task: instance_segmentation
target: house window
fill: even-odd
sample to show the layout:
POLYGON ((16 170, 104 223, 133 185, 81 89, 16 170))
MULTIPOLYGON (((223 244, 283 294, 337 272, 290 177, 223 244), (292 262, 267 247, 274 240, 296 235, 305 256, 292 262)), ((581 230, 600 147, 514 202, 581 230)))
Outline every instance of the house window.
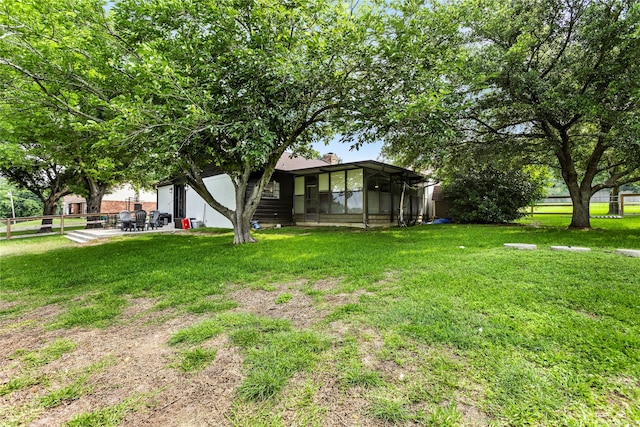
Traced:
POLYGON ((347 192, 346 196, 347 200, 347 213, 363 213, 363 170, 361 169, 347 171, 347 192))
POLYGON ((345 192, 346 185, 345 184, 345 171, 340 171, 338 172, 332 172, 330 176, 331 182, 331 207, 330 209, 331 213, 335 213, 344 214, 346 209, 345 192))
MULTIPOLYGON (((330 173, 330 182, 326 187, 329 191, 325 199, 321 194, 320 200, 320 212, 325 213, 328 211, 333 214, 356 213, 363 213, 363 169, 355 169, 353 170, 334 172, 330 173)), ((325 182, 321 174, 319 181, 321 188, 325 188, 325 182)))
POLYGON ((265 187, 262 194, 262 198, 267 199, 280 199, 280 186, 279 182, 275 181, 269 181, 269 182, 265 187))

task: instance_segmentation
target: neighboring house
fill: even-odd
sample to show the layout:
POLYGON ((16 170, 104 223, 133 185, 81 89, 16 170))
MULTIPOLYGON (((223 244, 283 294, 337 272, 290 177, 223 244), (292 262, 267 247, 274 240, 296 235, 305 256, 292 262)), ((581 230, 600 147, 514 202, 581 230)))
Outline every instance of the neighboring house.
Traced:
MULTIPOLYGON (((136 191, 128 184, 115 189, 103 197, 100 210, 101 213, 117 213, 123 210, 133 211, 137 209, 142 209, 148 212, 156 209, 156 193, 153 191, 136 191)), ((86 199, 80 196, 74 195, 70 195, 63 198, 65 214, 82 214, 87 212, 86 199)))
POLYGON ((449 204, 443 197, 440 185, 434 186, 431 198, 432 202, 433 209, 433 213, 432 217, 439 218, 448 218, 449 204))
MULTIPOLYGON (((271 180, 267 185, 253 219, 263 224, 302 225, 325 225, 378 226, 394 224, 398 222, 401 200, 404 207, 403 212, 406 223, 420 222, 425 211, 425 178, 416 172, 376 161, 363 161, 348 163, 337 163, 337 157, 330 153, 321 160, 316 159, 310 160, 285 153, 277 164, 271 180)), ((193 218, 210 227, 232 228, 230 221, 212 208, 193 190, 178 179, 157 184, 158 210, 172 214, 174 219, 193 218)), ((235 208, 234 190, 229 176, 211 169, 204 172, 204 181, 212 195, 221 203, 231 209, 235 208)), ((252 191, 258 179, 257 174, 251 181, 247 191, 252 191)))

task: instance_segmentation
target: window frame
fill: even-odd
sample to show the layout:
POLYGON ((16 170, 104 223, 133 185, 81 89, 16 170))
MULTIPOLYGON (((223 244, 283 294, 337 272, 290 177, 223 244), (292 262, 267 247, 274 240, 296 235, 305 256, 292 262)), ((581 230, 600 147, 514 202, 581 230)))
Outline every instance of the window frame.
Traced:
POLYGON ((276 200, 280 200, 280 181, 270 180, 265 186, 262 193, 261 198, 263 199, 276 200), (268 189, 271 188, 271 190, 268 189))

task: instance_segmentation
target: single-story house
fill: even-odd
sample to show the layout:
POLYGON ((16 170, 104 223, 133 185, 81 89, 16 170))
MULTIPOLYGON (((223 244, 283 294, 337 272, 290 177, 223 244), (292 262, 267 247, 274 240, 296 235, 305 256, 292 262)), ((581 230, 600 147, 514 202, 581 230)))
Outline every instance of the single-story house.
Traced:
MULTIPOLYGON (((426 212, 426 178, 422 175, 410 170, 376 161, 362 161, 338 164, 336 156, 330 153, 322 159, 306 159, 285 153, 278 162, 272 177, 265 189, 253 219, 263 224, 302 225, 343 225, 363 227, 397 224, 402 207, 403 217, 406 223, 421 222, 426 212)), ((172 214, 174 219, 192 218, 209 227, 231 228, 231 222, 212 208, 195 192, 178 179, 157 184, 157 202, 158 210, 172 214)), ((234 190, 229 176, 213 169, 203 171, 204 181, 212 195, 223 204, 231 209, 235 207, 234 190)), ((247 191, 251 191, 258 179, 257 175, 251 182, 247 191)))

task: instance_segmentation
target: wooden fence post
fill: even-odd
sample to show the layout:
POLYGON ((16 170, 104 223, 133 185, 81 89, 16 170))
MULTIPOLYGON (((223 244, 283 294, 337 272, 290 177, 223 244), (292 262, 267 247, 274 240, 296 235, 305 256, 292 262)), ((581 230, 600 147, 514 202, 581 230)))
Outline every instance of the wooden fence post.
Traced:
POLYGON ((64 233, 64 215, 61 215, 61 222, 60 231, 61 229, 60 234, 63 235, 64 233))
POLYGON ((7 220, 6 235, 7 240, 9 240, 11 235, 10 227, 11 223, 11 219, 8 218, 7 220))

